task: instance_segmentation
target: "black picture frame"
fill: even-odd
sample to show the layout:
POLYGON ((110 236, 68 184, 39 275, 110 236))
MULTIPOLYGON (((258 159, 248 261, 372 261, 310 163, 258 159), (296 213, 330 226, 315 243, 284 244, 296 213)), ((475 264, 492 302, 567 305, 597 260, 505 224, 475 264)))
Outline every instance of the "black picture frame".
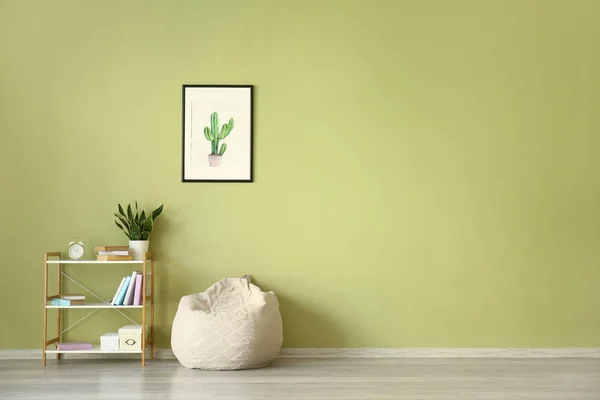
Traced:
POLYGON ((252 183, 254 179, 254 114, 254 85, 182 84, 182 143, 181 166, 181 183, 199 182, 228 183, 252 183), (231 140, 229 133, 239 147, 227 154, 226 152, 231 140), (214 133, 213 114, 216 114, 218 136, 214 133), (228 121, 222 126, 219 118, 222 111, 228 121), (211 151, 207 155, 207 160, 203 159, 204 155, 209 146, 211 151), (221 168, 226 159, 229 163, 226 168, 221 168), (229 155, 229 159, 224 158, 225 154, 229 155))

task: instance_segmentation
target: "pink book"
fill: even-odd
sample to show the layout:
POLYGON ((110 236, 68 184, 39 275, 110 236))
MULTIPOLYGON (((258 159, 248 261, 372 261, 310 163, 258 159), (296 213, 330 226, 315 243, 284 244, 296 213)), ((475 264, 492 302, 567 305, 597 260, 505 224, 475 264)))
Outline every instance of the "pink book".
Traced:
POLYGON ((60 350, 83 350, 90 349, 92 348, 92 344, 84 342, 68 342, 66 343, 57 343, 57 349, 60 350))
POLYGON ((135 285, 134 300, 133 305, 142 305, 142 295, 141 291, 142 283, 142 276, 143 275, 139 274, 136 277, 135 285))

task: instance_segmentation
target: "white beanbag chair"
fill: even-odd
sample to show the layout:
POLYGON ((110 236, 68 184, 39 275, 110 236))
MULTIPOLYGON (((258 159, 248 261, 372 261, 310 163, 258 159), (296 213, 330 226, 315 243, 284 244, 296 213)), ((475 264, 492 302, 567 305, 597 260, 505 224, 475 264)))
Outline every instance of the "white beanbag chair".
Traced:
POLYGON ((283 338, 281 317, 277 298, 273 292, 264 292, 258 287, 250 283, 250 277, 223 279, 210 287, 203 293, 189 295, 182 298, 173 322, 171 342, 172 349, 179 362, 185 367, 212 370, 228 370, 258 368, 268 365, 277 355, 280 350, 283 338))

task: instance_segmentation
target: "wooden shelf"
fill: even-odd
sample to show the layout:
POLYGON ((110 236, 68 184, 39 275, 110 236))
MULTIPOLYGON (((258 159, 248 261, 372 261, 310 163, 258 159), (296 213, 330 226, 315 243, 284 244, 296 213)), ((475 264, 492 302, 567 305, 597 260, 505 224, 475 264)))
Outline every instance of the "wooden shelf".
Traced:
POLYGON ((54 309, 59 308, 64 309, 68 308, 75 309, 79 308, 80 309, 114 309, 118 308, 123 309, 138 309, 143 308, 143 305, 114 305, 107 303, 88 303, 88 304, 64 305, 57 305, 47 304, 45 308, 52 308, 54 309))
POLYGON ((110 261, 88 260, 48 260, 47 263, 50 264, 143 264, 144 260, 134 260, 114 261, 110 261))
POLYGON ((73 354, 77 353, 98 354, 141 354, 143 350, 117 350, 111 351, 101 350, 99 346, 93 346, 92 349, 80 350, 45 350, 45 354, 66 354, 70 353, 73 354))

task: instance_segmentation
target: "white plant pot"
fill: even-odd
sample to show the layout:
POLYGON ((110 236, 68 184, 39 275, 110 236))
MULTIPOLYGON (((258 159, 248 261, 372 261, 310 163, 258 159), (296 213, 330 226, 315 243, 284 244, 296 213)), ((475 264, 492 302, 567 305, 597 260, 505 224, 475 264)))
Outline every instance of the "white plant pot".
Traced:
POLYGON ((148 252, 149 246, 149 241, 147 240, 130 240, 129 242, 129 246, 130 252, 134 260, 142 260, 144 257, 144 253, 148 252))
POLYGON ((210 154, 208 155, 209 163, 210 167, 219 167, 221 164, 222 156, 218 155, 210 154))

